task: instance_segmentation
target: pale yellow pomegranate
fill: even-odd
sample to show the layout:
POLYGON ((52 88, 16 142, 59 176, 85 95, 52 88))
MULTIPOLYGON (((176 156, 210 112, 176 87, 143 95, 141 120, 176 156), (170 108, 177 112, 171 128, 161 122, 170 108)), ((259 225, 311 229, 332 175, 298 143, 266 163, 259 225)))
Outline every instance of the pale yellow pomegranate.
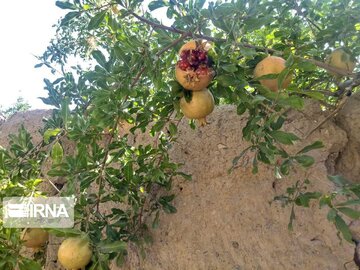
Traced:
POLYGON ((79 237, 72 237, 64 240, 60 246, 58 252, 58 260, 62 266, 66 268, 67 270, 71 270, 84 269, 87 264, 91 261, 92 253, 90 246, 89 240, 85 238, 79 237))
POLYGON ((200 49, 206 51, 207 51, 211 49, 211 45, 208 41, 204 40, 190 40, 181 47, 179 51, 179 56, 181 56, 182 51, 187 50, 191 50, 200 49))
POLYGON ((22 240, 24 240, 24 246, 28 247, 29 248, 34 248, 32 249, 37 250, 39 249, 43 246, 45 245, 49 238, 49 236, 48 232, 40 228, 27 228, 29 229, 25 229, 23 232, 22 240))
MULTIPOLYGON (((335 50, 327 57, 326 62, 326 63, 330 65, 346 71, 352 72, 354 69, 356 65, 355 60, 352 56, 343 49, 341 48, 335 50)), ((328 71, 331 75, 337 76, 340 75, 334 72, 328 71)))
MULTIPOLYGON (((275 56, 268 56, 257 64, 254 70, 254 78, 258 78, 265 75, 272 74, 278 74, 282 72, 285 68, 285 62, 286 62, 283 58, 275 56)), ((271 91, 276 92, 279 90, 278 81, 278 79, 261 79, 263 80, 259 80, 261 84, 262 85, 270 89, 271 91)), ((286 79, 283 81, 282 88, 286 88, 290 83, 292 79, 292 75, 288 75, 286 79)))
POLYGON ((201 91, 193 91, 191 101, 189 102, 186 101, 185 97, 180 98, 180 106, 181 110, 186 117, 190 119, 197 119, 199 122, 200 126, 206 125, 207 124, 206 120, 206 116, 210 114, 214 109, 215 104, 214 101, 213 95, 211 93, 208 89, 204 89, 201 91))

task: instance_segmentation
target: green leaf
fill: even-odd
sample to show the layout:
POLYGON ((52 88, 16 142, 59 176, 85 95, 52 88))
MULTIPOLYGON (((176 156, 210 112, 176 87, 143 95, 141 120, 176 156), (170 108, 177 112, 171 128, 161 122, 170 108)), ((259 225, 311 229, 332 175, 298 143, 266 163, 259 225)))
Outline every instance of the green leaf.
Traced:
POLYGON ((289 106, 295 109, 299 110, 303 109, 304 105, 304 99, 298 96, 294 95, 292 95, 292 96, 284 98, 283 96, 278 102, 280 105, 287 106, 289 106))
POLYGON ((327 216, 328 221, 333 222, 335 222, 335 219, 337 215, 337 211, 335 209, 331 208, 328 213, 327 216))
POLYGON ((259 77, 253 78, 256 80, 270 80, 277 79, 279 75, 280 74, 275 73, 273 74, 269 74, 263 75, 259 77))
POLYGON ((256 155, 253 159, 253 163, 252 174, 257 174, 258 172, 258 164, 256 155))
POLYGON ((49 233, 54 235, 58 237, 72 237, 85 236, 84 232, 81 231, 77 229, 71 228, 57 229, 59 228, 52 228, 47 230, 49 233))
POLYGON ((345 207, 338 207, 337 210, 341 212, 347 216, 353 219, 359 219, 360 217, 360 212, 351 208, 345 207))
POLYGON ((47 129, 44 133, 43 138, 45 143, 48 144, 50 140, 51 137, 54 137, 58 135, 61 131, 60 127, 55 129, 47 129))
POLYGON ((221 68, 230 73, 233 73, 237 71, 238 70, 235 64, 225 64, 221 65, 221 68))
POLYGON ((277 141, 283 144, 289 145, 293 144, 293 141, 298 140, 300 139, 295 135, 293 133, 289 133, 278 130, 274 130, 276 131, 271 131, 269 132, 270 136, 274 138, 277 141))
POLYGON ((61 102, 61 115, 65 129, 67 129, 69 123, 70 113, 70 109, 69 107, 70 103, 70 99, 66 97, 61 102))
POLYGON ((276 122, 272 122, 270 125, 273 130, 278 130, 282 127, 284 122, 285 122, 285 118, 281 116, 279 116, 276 122))
POLYGON ((62 176, 66 176, 70 174, 66 171, 64 170, 60 170, 52 169, 48 171, 47 174, 48 176, 53 177, 62 176))
POLYGON ((293 222, 295 219, 296 218, 294 209, 294 205, 292 205, 291 213, 290 215, 290 219, 288 225, 288 230, 292 231, 293 229, 293 222))
POLYGON ((305 71, 313 71, 317 69, 317 66, 314 64, 310 62, 306 61, 300 61, 297 63, 297 67, 302 70, 305 71))
POLYGON ((133 164, 132 162, 128 162, 123 168, 124 175, 126 179, 131 181, 133 178, 133 164))
POLYGON ((169 131, 171 136, 175 136, 177 132, 177 126, 175 124, 171 122, 169 126, 169 131))
POLYGON ((291 91, 297 93, 304 95, 306 95, 314 99, 321 100, 325 100, 325 95, 323 93, 315 91, 291 91))
POLYGON ((70 12, 68 13, 67 13, 63 19, 62 18, 60 26, 64 26, 69 24, 71 20, 80 15, 80 12, 70 12))
POLYGON ((339 175, 335 175, 335 176, 328 175, 327 178, 337 186, 340 187, 345 187, 343 186, 347 185, 348 181, 343 177, 339 175))
POLYGON ((103 10, 105 11, 102 11, 97 14, 93 17, 91 19, 88 25, 87 29, 90 30, 97 28, 101 24, 105 17, 107 12, 107 10, 103 10))
POLYGON ((19 264, 19 266, 20 270, 40 270, 42 269, 40 264, 38 262, 31 260, 27 258, 24 258, 19 264))
POLYGON ((280 167, 280 170, 281 174, 286 175, 288 175, 290 171, 290 169, 291 161, 288 159, 287 159, 283 161, 280 167))
POLYGON ((237 165, 239 160, 241 159, 248 150, 250 150, 249 146, 248 148, 244 149, 241 153, 232 160, 232 165, 233 167, 237 165))
MULTIPOLYGON (((225 16, 231 13, 234 9, 234 5, 231 3, 224 3, 216 7, 215 11, 214 9, 215 15, 217 17, 225 16)), ((221 21, 222 23, 222 20, 221 21)))
POLYGON ((332 208, 332 200, 331 196, 325 195, 321 197, 319 201, 319 206, 320 208, 324 206, 325 205, 330 206, 328 207, 332 208))
POLYGON ((311 199, 318 199, 323 195, 319 192, 307 192, 302 194, 301 194, 297 197, 295 203, 299 206, 309 207, 309 203, 311 199))
POLYGON ((160 211, 157 211, 155 217, 153 221, 152 226, 153 229, 157 229, 159 227, 159 223, 160 211))
POLYGON ((313 157, 306 155, 300 155, 302 156, 297 156, 296 155, 295 160, 304 167, 306 168, 309 167, 314 164, 315 161, 313 157))
POLYGON ((286 61, 285 66, 287 67, 291 67, 293 65, 294 61, 294 56, 291 54, 290 54, 286 61))
POLYGON ((188 174, 181 172, 179 172, 176 174, 182 176, 185 180, 189 181, 192 180, 192 176, 188 174))
POLYGON ((237 107, 237 113, 238 115, 242 115, 244 112, 245 114, 245 112, 247 108, 246 103, 242 102, 240 102, 237 107))
POLYGON ((117 241, 115 242, 108 243, 100 242, 100 243, 97 247, 98 251, 101 253, 106 253, 104 254, 111 253, 115 253, 126 250, 127 248, 127 243, 123 241, 117 241))
POLYGON ((120 267, 124 266, 125 262, 125 254, 122 252, 120 252, 116 258, 116 266, 122 268, 120 267))
MULTIPOLYGON (((268 16, 259 17, 257 16, 255 17, 251 16, 247 19, 244 22, 245 26, 243 31, 248 32, 250 32, 261 27, 270 23, 274 21, 273 20, 272 16, 268 15, 268 16)), ((232 10, 228 12, 233 12, 233 10, 232 10)))
POLYGON ((296 153, 299 154, 306 153, 312 150, 322 148, 324 147, 323 143, 320 141, 315 141, 315 142, 310 145, 309 145, 305 147, 296 153))
POLYGON ((98 50, 94 50, 92 53, 92 55, 99 65, 105 68, 106 66, 106 59, 102 52, 98 50))
POLYGON ((196 9, 200 10, 204 5, 206 1, 207 0, 195 0, 195 4, 194 5, 196 9))
POLYGON ((359 199, 360 197, 360 184, 352 184, 349 186, 349 190, 355 194, 359 199))
POLYGON ((360 205, 360 200, 356 199, 357 200, 349 200, 345 202, 336 204, 337 207, 342 206, 349 206, 356 205, 360 205))
POLYGON ((173 193, 172 195, 166 196, 162 196, 160 199, 160 201, 165 202, 172 202, 170 201, 174 200, 175 196, 173 193))
POLYGON ((344 239, 351 243, 352 243, 352 236, 348 226, 344 220, 338 215, 336 215, 335 218, 335 223, 336 227, 342 234, 344 239))
POLYGON ((58 7, 62 9, 68 9, 75 10, 76 8, 76 6, 69 2, 56 1, 55 4, 58 7))
POLYGON ((283 83, 288 76, 289 76, 290 70, 289 68, 286 68, 279 74, 278 79, 278 85, 282 87, 280 88, 283 88, 283 83))
POLYGON ((168 214, 176 213, 177 211, 177 210, 173 205, 169 204, 164 204, 163 206, 164 212, 166 212, 168 214))
POLYGON ((53 146, 51 152, 51 157, 53 161, 54 164, 60 164, 63 158, 63 154, 64 154, 63 148, 59 142, 56 142, 53 146))
POLYGON ((234 76, 227 74, 222 74, 217 77, 217 82, 222 85, 222 86, 227 87, 234 85, 236 85, 237 81, 237 80, 234 76))
POLYGON ((253 48, 246 47, 241 45, 240 47, 239 45, 240 53, 240 54, 248 58, 251 58, 257 54, 256 50, 253 48))
POLYGON ((149 3, 148 7, 150 11, 152 11, 162 7, 166 6, 166 3, 164 1, 160 0, 156 1, 153 1, 149 3))

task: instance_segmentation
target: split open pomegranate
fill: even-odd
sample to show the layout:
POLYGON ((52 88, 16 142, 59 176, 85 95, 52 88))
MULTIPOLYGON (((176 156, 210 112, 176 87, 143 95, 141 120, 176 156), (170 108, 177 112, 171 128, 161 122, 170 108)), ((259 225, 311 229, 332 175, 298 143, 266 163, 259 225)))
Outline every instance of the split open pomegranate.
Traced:
POLYGON ((194 91, 198 91, 202 90, 208 86, 213 78, 215 73, 210 64, 208 54, 209 44, 205 42, 201 41, 191 41, 182 46, 179 52, 180 60, 176 63, 175 75, 177 80, 185 89, 194 91))

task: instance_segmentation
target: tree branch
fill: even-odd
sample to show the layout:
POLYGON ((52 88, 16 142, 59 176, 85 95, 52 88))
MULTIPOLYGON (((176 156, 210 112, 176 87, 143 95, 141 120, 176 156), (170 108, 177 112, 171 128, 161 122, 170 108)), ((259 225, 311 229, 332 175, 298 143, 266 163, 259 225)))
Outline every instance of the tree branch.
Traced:
MULTIPOLYGON (((170 44, 162 49, 158 52, 156 53, 156 57, 158 57, 168 50, 175 46, 176 45, 190 35, 192 34, 188 32, 183 32, 185 33, 182 33, 181 37, 175 40, 170 44)), ((145 71, 146 67, 145 64, 137 74, 134 79, 130 87, 133 88, 139 80, 144 71, 145 71)))
POLYGON ((309 136, 318 129, 322 126, 329 120, 339 112, 345 105, 348 100, 349 97, 345 95, 342 100, 341 99, 338 105, 334 111, 332 112, 322 121, 311 130, 307 133, 307 135, 302 139, 304 140, 308 139, 309 136))
POLYGON ((298 2, 294 1, 294 8, 298 14, 304 18, 309 24, 312 29, 311 25, 315 27, 316 29, 320 31, 321 29, 318 25, 309 18, 302 12, 301 7, 296 3, 298 2))
MULTIPOLYGON (((357 76, 357 73, 353 73, 343 69, 340 69, 320 61, 314 59, 299 57, 301 56, 294 56, 298 59, 315 64, 315 65, 324 69, 338 74, 344 76, 354 77, 357 76)), ((152 21, 141 16, 130 10, 127 12, 139 20, 147 24, 154 28, 162 29, 167 31, 184 35, 189 33, 183 30, 178 29, 173 27, 169 27, 152 21)), ((249 48, 252 48, 261 51, 279 54, 279 55, 283 55, 283 51, 278 51, 273 49, 254 45, 248 43, 238 42, 237 45, 249 48)), ((216 38, 207 35, 197 34, 191 33, 191 36, 201 39, 204 39, 209 41, 226 42, 226 39, 216 38)))

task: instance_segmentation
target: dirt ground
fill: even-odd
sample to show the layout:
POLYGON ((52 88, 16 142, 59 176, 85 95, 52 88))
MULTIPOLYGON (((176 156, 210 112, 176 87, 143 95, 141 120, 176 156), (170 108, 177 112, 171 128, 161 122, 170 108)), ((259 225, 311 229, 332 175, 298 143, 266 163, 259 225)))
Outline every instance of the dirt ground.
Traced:
MULTIPOLYGON (((161 214, 159 229, 151 231, 155 243, 146 247, 146 259, 141 259, 135 246, 130 246, 126 266, 121 269, 134 270, 178 270, 206 270, 295 269, 345 269, 343 264, 353 259, 354 246, 338 238, 334 224, 329 223, 326 218, 328 208, 320 209, 317 203, 311 204, 309 209, 296 209, 296 219, 293 232, 287 229, 291 209, 273 201, 274 196, 284 193, 285 189, 298 180, 308 178, 311 182, 310 191, 331 191, 335 187, 326 179, 327 173, 346 172, 346 149, 355 149, 349 144, 358 142, 360 122, 357 118, 358 125, 347 125, 342 119, 349 115, 354 116, 359 107, 359 101, 355 101, 352 110, 338 114, 337 121, 329 121, 322 127, 318 129, 306 140, 287 148, 292 153, 317 140, 322 140, 326 147, 309 153, 316 159, 316 164, 307 170, 298 168, 288 177, 276 181, 272 168, 264 165, 260 165, 258 174, 252 174, 252 152, 240 160, 240 165, 229 175, 227 171, 231 166, 233 158, 249 145, 242 138, 242 129, 246 123, 246 115, 237 116, 235 106, 219 106, 208 118, 210 125, 192 130, 184 119, 179 127, 179 137, 171 151, 173 161, 185 163, 182 170, 193 175, 193 181, 178 180, 174 184, 172 192, 177 195, 174 202, 177 209, 177 214, 161 214)), ((285 129, 303 137, 326 116, 317 104, 309 103, 303 112, 290 112, 286 121, 285 129)), ((36 132, 41 125, 41 119, 49 111, 33 111, 28 113, 19 113, 0 126, 0 145, 7 146, 7 135, 16 131, 22 121, 38 141, 39 136, 36 132)), ((59 240, 52 237, 48 246, 46 270, 62 269, 56 263, 56 252, 59 240)), ((137 134, 136 142, 147 141, 147 135, 137 134)), ((356 161, 352 166, 351 171, 360 171, 360 161, 356 161)), ((354 181, 359 174, 343 173, 354 181)), ((353 263, 349 263, 347 269, 356 269, 353 263)))

